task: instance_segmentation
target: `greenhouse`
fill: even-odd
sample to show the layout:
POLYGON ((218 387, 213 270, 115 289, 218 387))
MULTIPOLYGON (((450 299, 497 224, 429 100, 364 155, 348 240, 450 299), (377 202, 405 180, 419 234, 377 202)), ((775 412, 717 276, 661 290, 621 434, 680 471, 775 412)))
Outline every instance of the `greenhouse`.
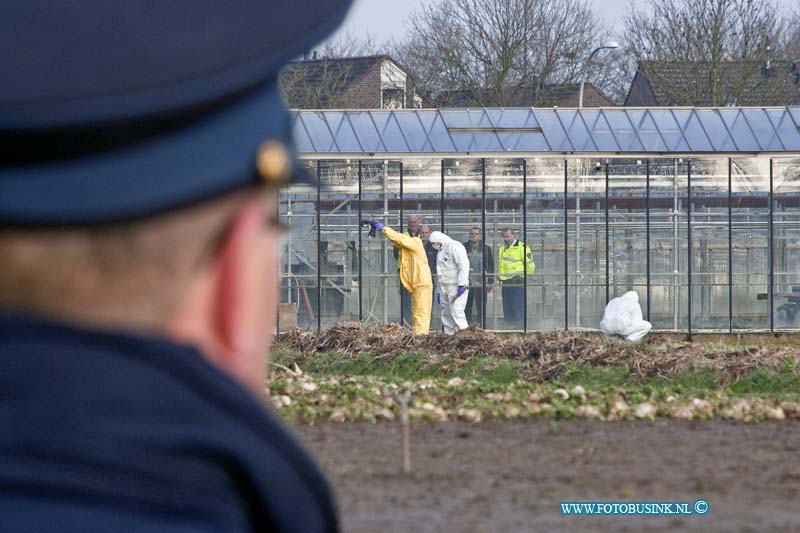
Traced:
MULTIPOLYGON (((348 111, 295 111, 293 127, 304 169, 320 177, 321 187, 291 187, 280 195, 281 217, 292 228, 283 241, 281 315, 292 314, 299 328, 326 328, 345 319, 371 324, 401 322, 400 283, 392 245, 384 238, 369 239, 359 220, 378 218, 397 230, 405 229, 409 215, 417 215, 422 223, 465 243, 475 227, 496 258, 503 228, 511 228, 531 249, 536 268, 524 278, 524 319, 521 330, 596 329, 609 299, 636 290, 645 317, 657 330, 692 331, 792 330, 800 323, 800 108, 600 108, 566 109, 500 108, 348 111)), ((485 304, 473 322, 491 330, 521 329, 505 320, 498 282, 485 265, 470 288, 485 293, 485 304)), ((435 308, 432 329, 439 329, 435 308)))

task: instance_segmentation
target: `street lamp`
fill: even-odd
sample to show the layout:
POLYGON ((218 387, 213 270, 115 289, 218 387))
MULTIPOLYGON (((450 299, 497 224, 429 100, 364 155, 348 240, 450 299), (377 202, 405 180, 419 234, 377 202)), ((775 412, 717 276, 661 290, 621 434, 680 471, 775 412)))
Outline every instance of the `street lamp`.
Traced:
POLYGON ((598 52, 603 49, 615 49, 620 47, 619 43, 615 41, 609 41, 604 43, 593 50, 587 60, 584 66, 581 78, 579 94, 579 102, 578 107, 581 108, 583 107, 583 102, 584 86, 588 67, 594 55, 598 52))

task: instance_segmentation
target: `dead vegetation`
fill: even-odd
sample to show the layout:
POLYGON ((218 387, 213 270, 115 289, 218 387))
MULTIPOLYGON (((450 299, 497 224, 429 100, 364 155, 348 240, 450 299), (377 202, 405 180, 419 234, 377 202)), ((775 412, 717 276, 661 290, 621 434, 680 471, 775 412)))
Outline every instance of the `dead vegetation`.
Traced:
POLYGON ((297 330, 276 336, 275 348, 291 352, 293 361, 301 367, 315 354, 333 352, 346 359, 369 355, 377 360, 390 362, 393 358, 407 354, 419 354, 431 364, 445 364, 450 371, 475 358, 509 359, 526 362, 526 379, 535 382, 549 381, 557 378, 569 363, 599 366, 627 365, 631 374, 644 377, 669 377, 696 371, 713 371, 719 374, 720 385, 732 383, 758 369, 782 370, 789 366, 797 370, 800 357, 800 346, 793 343, 764 343, 762 338, 744 339, 740 344, 735 336, 719 337, 723 342, 687 342, 666 334, 652 334, 639 344, 605 339, 600 333, 559 331, 522 334, 499 334, 471 328, 452 336, 436 333, 417 337, 407 328, 398 325, 366 326, 352 322, 345 322, 320 333, 297 330))

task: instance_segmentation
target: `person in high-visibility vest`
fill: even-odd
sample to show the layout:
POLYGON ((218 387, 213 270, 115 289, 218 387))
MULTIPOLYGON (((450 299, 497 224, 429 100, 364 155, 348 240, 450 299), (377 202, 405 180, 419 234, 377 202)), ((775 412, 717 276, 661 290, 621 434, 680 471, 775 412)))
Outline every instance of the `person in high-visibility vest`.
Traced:
POLYGON ((410 294, 411 325, 415 334, 425 334, 429 333, 432 302, 432 279, 427 257, 422 240, 418 238, 399 233, 377 220, 373 220, 370 224, 374 230, 379 231, 403 252, 400 255, 400 279, 403 286, 410 294))
POLYGON ((498 275, 502 288, 503 311, 505 320, 510 329, 523 329, 524 289, 523 280, 527 270, 527 276, 533 275, 535 268, 530 247, 518 240, 511 228, 503 228, 502 233, 504 244, 498 249, 498 275))
MULTIPOLYGON (((412 324, 412 312, 411 293, 401 284, 400 288, 401 308, 401 324, 411 326, 412 324)), ((413 214, 408 217, 407 228, 402 234, 411 237, 421 238, 420 231, 420 219, 418 215, 413 214)), ((402 248, 395 247, 394 251, 394 255, 397 260, 397 268, 399 273, 401 266, 402 248)))

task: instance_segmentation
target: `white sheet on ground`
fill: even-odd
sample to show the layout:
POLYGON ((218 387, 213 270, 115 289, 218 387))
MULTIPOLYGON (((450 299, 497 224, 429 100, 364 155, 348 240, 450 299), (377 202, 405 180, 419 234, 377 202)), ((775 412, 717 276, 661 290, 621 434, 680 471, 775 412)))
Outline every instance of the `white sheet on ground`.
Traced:
POLYGON ((630 291, 621 296, 613 299, 606 306, 603 318, 600 323, 600 327, 604 334, 608 336, 619 335, 633 342, 638 342, 651 330, 652 326, 650 322, 644 320, 639 302, 638 295, 635 291, 630 291))

